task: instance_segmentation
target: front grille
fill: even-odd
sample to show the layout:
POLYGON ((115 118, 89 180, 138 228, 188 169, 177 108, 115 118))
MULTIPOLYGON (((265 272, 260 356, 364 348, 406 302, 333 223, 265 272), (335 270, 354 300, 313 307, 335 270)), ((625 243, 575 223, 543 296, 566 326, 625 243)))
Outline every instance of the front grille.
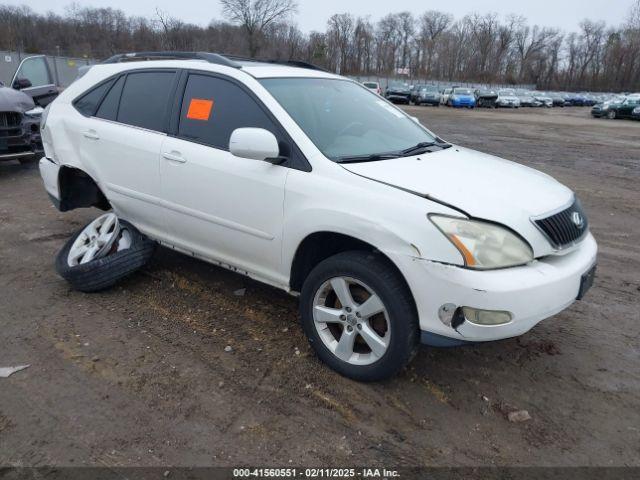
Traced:
POLYGON ((15 127, 19 127, 21 123, 22 119, 21 114, 16 112, 0 112, 0 128, 15 127))
POLYGON ((568 246, 580 240, 588 231, 588 221, 579 201, 576 199, 572 205, 568 208, 545 218, 540 218, 533 220, 536 225, 543 233, 554 247, 560 249, 568 246))

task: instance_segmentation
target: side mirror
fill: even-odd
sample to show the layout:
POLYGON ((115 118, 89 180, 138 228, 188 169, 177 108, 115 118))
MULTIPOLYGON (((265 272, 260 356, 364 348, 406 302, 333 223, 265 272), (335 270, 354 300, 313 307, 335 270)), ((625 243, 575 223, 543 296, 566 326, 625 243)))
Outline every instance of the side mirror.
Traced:
MULTIPOLYGON (((279 148, 277 139, 272 133, 267 130, 260 128, 238 128, 233 131, 229 143, 229 150, 231 154, 238 157, 264 161, 268 161, 278 159, 279 153, 279 148)), ((273 163, 281 163, 279 162, 270 162, 273 163)))
POLYGON ((16 78, 13 84, 13 88, 19 90, 21 90, 27 88, 32 87, 32 83, 29 79, 25 78, 16 78))

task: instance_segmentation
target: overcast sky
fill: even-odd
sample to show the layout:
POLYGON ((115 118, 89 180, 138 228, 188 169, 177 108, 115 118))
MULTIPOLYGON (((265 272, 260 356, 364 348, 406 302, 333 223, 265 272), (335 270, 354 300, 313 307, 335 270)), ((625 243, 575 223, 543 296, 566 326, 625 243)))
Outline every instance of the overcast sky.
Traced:
MULTIPOLYGON (((418 14, 429 9, 434 9, 452 13, 457 19, 470 12, 488 13, 495 12, 501 15, 512 13, 524 15, 533 24, 562 28, 566 30, 577 30, 579 22, 583 19, 603 20, 611 25, 619 25, 628 13, 633 0, 456 0, 452 1, 402 0, 385 1, 381 0, 299 0, 299 11, 294 18, 302 30, 306 32, 325 29, 327 20, 333 13, 350 13, 363 16, 370 15, 373 20, 377 20, 388 13, 408 10, 418 14)), ((121 9, 129 14, 152 17, 157 7, 173 16, 188 22, 205 25, 213 19, 221 19, 218 0, 191 0, 179 2, 171 0, 79 0, 75 3, 85 6, 110 7, 121 9)), ((52 10, 58 13, 63 13, 65 5, 72 2, 59 1, 53 6, 51 0, 5 1, 0 0, 0 4, 27 5, 39 12, 52 10)))

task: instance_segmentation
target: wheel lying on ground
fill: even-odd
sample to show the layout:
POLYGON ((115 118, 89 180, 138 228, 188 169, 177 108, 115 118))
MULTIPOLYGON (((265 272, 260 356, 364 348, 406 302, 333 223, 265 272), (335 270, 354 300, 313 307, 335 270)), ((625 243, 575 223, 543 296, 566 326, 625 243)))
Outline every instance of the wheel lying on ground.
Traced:
POLYGON ((333 369, 345 376, 360 381, 377 381, 393 376, 411 360, 417 351, 419 340, 418 316, 413 299, 402 276, 386 258, 379 254, 361 251, 353 251, 337 254, 323 261, 315 267, 304 282, 300 298, 302 325, 312 347, 320 358, 333 369))
POLYGON ((56 270, 58 274, 70 283, 74 289, 84 292, 94 292, 106 289, 146 264, 153 254, 156 244, 138 231, 133 225, 123 220, 118 220, 115 214, 108 213, 97 218, 71 237, 59 252, 56 258, 56 270))

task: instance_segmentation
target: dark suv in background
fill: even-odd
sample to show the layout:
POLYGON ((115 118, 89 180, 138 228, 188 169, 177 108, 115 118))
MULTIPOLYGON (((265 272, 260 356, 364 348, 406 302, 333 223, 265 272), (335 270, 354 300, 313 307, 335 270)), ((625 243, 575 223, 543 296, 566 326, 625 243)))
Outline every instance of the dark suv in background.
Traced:
POLYGON ((32 56, 24 59, 20 64, 11 81, 10 86, 6 86, 0 82, 0 161, 9 160, 30 161, 43 152, 43 148, 40 133, 40 122, 43 109, 59 94, 45 56, 32 56))
POLYGON ((411 102, 417 105, 423 105, 423 104, 439 106, 440 104, 441 96, 438 87, 434 85, 424 85, 416 85, 411 91, 411 102))
POLYGON ((388 85, 386 89, 385 96, 388 100, 394 103, 410 104, 411 91, 408 84, 399 82, 395 82, 388 85))

